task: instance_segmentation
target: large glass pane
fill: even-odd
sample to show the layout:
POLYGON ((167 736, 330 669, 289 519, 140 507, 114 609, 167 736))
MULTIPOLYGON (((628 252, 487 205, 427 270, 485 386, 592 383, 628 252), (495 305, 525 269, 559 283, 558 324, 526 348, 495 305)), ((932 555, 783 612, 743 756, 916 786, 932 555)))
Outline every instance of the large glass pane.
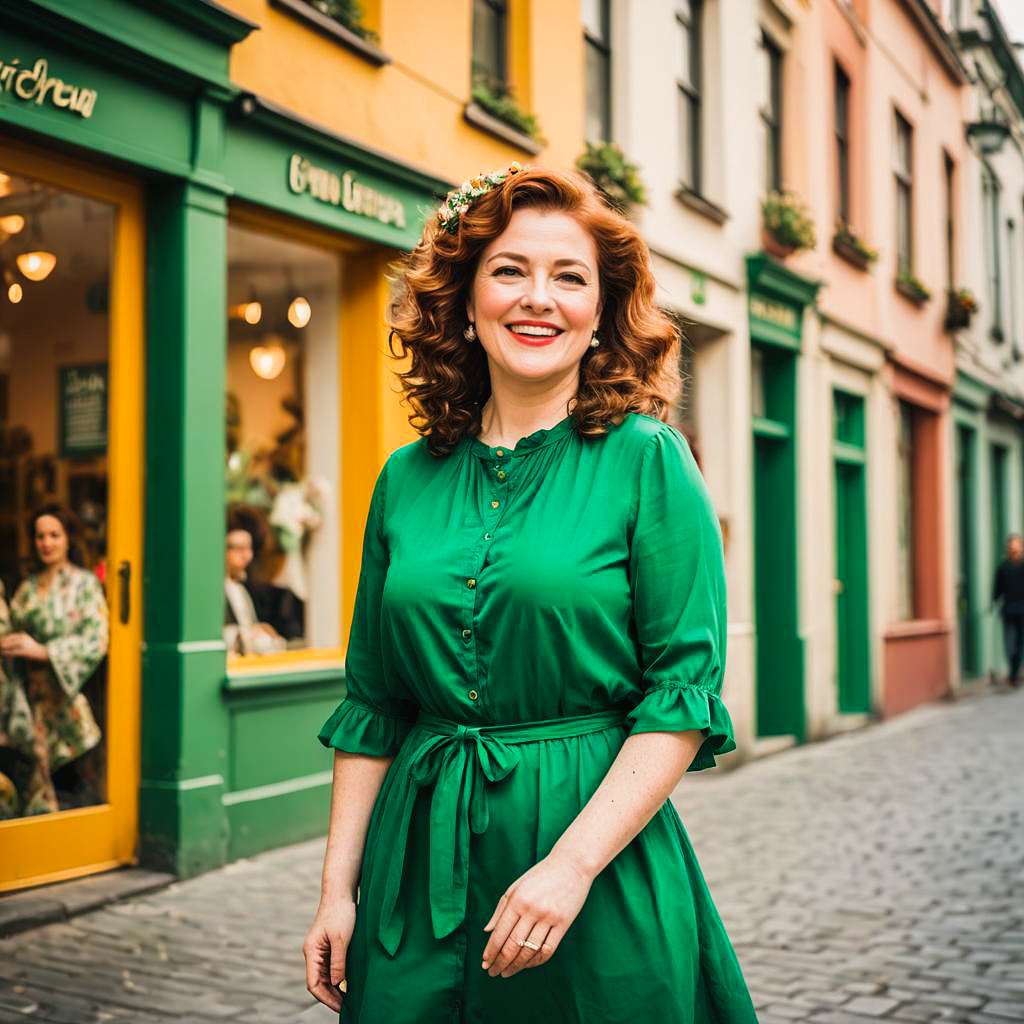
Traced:
POLYGON ((104 587, 107 572, 108 400, 110 325, 108 297, 115 217, 113 207, 5 171, 0 157, 0 612, 0 818, 20 817, 103 803, 106 798, 107 666, 109 623, 104 587))
POLYGON ((340 644, 339 395, 338 262, 335 256, 317 248, 231 224, 228 233, 228 276, 229 318, 226 411, 227 447, 227 518, 225 532, 225 641, 232 655, 257 655, 308 647, 333 648, 340 644))

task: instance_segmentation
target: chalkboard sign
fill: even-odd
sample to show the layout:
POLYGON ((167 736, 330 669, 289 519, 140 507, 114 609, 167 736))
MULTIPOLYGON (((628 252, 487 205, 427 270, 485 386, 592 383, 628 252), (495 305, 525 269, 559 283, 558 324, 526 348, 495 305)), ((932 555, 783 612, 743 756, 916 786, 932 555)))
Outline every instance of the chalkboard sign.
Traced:
POLYGON ((108 441, 108 364, 102 363, 92 365, 64 367, 58 369, 58 395, 60 452, 62 457, 90 456, 105 454, 108 441))

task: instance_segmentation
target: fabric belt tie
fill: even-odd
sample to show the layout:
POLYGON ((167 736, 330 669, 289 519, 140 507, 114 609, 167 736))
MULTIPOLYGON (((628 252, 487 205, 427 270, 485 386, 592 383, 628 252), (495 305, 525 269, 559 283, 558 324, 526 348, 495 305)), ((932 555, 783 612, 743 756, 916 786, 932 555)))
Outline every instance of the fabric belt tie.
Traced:
POLYGON ((435 716, 420 714, 405 743, 413 749, 402 757, 410 779, 395 827, 381 832, 378 843, 392 851, 385 882, 379 934, 380 941, 391 957, 395 955, 404 930, 405 908, 400 896, 411 817, 420 790, 433 786, 429 823, 429 899, 433 934, 438 940, 454 932, 465 918, 468 880, 470 833, 483 834, 489 823, 487 785, 508 777, 521 760, 515 745, 583 735, 626 724, 623 712, 611 711, 573 717, 507 725, 467 726, 435 716))

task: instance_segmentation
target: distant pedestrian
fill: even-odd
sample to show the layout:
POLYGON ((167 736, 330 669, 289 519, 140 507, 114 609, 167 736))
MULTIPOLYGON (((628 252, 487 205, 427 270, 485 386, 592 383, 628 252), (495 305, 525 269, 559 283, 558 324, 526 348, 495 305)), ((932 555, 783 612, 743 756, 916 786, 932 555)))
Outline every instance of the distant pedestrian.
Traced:
POLYGON ((658 306, 646 248, 633 225, 608 207, 580 175, 513 167, 473 179, 451 195, 409 258, 392 324, 399 353, 411 356, 402 379, 422 439, 393 453, 379 476, 370 507, 346 663, 346 697, 321 730, 320 740, 336 751, 331 815, 319 910, 305 942, 308 988, 347 1024, 528 1024, 757 1024, 741 969, 669 796, 686 770, 706 769, 735 745, 721 692, 725 661, 726 605, 721 535, 706 488, 682 434, 665 423, 678 392, 678 332, 658 306))
POLYGON ((996 571, 993 587, 993 604, 999 604, 1003 623, 1004 642, 1008 666, 1008 680, 1012 686, 1019 687, 1021 663, 1024 658, 1024 539, 1018 534, 1013 534, 1007 540, 1007 556, 999 565, 996 571))

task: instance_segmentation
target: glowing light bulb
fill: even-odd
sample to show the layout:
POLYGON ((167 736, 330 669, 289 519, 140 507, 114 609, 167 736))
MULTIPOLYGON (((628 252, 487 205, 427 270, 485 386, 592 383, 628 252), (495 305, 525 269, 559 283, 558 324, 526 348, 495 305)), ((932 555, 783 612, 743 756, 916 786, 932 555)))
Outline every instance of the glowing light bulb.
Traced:
POLYGON ((246 323, 250 325, 255 325, 259 323, 262 317, 262 306, 260 302, 256 301, 251 301, 243 305, 242 316, 246 323))
POLYGON ((254 372, 261 378, 265 380, 272 380, 277 378, 283 370, 286 362, 286 354, 284 348, 276 342, 263 346, 257 346, 251 349, 249 355, 250 364, 254 372))
POLYGON ((311 316, 311 307, 307 299, 301 296, 297 296, 290 304, 287 315, 291 325, 297 328, 303 328, 309 323, 311 316))
POLYGON ((17 304, 21 302, 23 297, 23 289, 19 282, 12 282, 8 288, 7 293, 9 301, 13 304, 17 304))
POLYGON ((18 269, 28 279, 35 282, 41 281, 48 277, 56 265, 57 259, 53 253, 42 251, 36 251, 19 254, 16 258, 18 269))
POLYGON ((8 235, 14 235, 19 233, 24 227, 25 221, 23 216, 15 214, 0 217, 0 229, 8 235))

